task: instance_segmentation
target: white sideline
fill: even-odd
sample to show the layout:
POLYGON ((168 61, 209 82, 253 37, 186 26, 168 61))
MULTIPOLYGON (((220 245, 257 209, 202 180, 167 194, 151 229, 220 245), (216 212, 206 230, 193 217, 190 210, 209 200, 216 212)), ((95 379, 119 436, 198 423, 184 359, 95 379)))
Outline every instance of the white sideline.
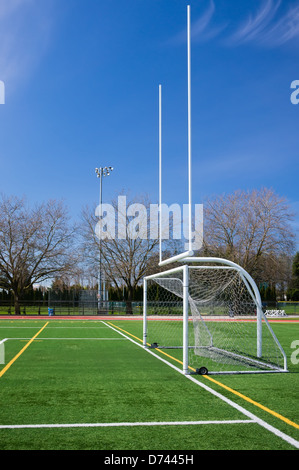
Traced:
MULTIPOLYGON (((40 342, 46 340, 92 340, 124 340, 127 338, 101 338, 93 337, 83 338, 79 337, 69 338, 62 338, 64 337, 58 338, 60 337, 48 338, 43 337, 41 338, 37 338, 32 341, 35 341, 40 342)), ((32 338, 18 337, 14 337, 12 338, 8 338, 5 340, 29 340, 32 338)))
POLYGON ((296 448, 299 449, 299 442, 271 425, 258 417, 241 406, 226 397, 218 392, 209 387, 205 384, 196 379, 191 375, 185 375, 182 370, 172 364, 164 359, 160 357, 149 349, 143 347, 143 345, 138 343, 115 328, 108 324, 103 321, 104 324, 108 326, 112 329, 128 339, 133 343, 140 347, 156 358, 163 362, 197 385, 201 387, 239 411, 246 416, 252 420, 251 422, 258 424, 296 448))
MULTIPOLYGON (((76 328, 80 329, 84 328, 85 329, 106 329, 106 327, 96 326, 86 326, 82 327, 74 326, 57 326, 53 327, 51 326, 47 326, 47 330, 50 329, 76 329, 76 328)), ((1 329, 14 329, 12 328, 19 329, 35 329, 33 328, 39 329, 40 327, 39 325, 35 326, 11 326, 1 325, 1 329)))
POLYGON ((0 425, 0 429, 13 429, 36 428, 67 428, 90 427, 122 427, 153 426, 192 425, 217 424, 236 424, 251 423, 255 421, 249 420, 216 420, 214 421, 191 421, 149 422, 131 422, 109 423, 81 423, 59 424, 41 424, 7 425, 0 425))

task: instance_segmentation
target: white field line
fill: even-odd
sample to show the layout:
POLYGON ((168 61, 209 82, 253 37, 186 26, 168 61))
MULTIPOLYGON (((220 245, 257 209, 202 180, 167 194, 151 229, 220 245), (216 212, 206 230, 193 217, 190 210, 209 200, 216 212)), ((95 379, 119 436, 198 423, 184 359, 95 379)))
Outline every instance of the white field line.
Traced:
MULTIPOLYGON (((39 342, 43 340, 124 340, 127 338, 97 338, 91 337, 85 338, 81 337, 69 338, 59 338, 55 337, 57 338, 38 338, 34 340, 39 342)), ((25 326, 1 326, 0 328, 8 328, 6 329, 14 328, 21 329, 26 328, 30 329, 35 328, 41 328, 38 326, 29 326, 31 327, 25 326)), ((71 329, 69 328, 76 329, 83 329, 81 328, 83 327, 73 326, 69 327, 61 326, 57 327, 47 326, 47 330, 50 329, 71 329)), ((83 328, 86 329, 105 329, 109 328, 109 325, 105 325, 103 326, 84 326, 83 328)), ((19 337, 15 337, 13 338, 7 338, 10 340, 28 340, 32 338, 19 337)))
MULTIPOLYGON (((77 329, 75 328, 82 329, 107 329, 107 327, 105 326, 86 326, 82 327, 74 326, 67 327, 63 326, 59 326, 55 327, 51 326, 47 326, 47 330, 50 329, 77 329)), ((27 329, 34 329, 34 328, 38 329, 41 327, 39 326, 2 326, 1 324, 0 329, 27 329)))
MULTIPOLYGON (((61 338, 57 337, 53 338, 47 338, 37 338, 33 340, 33 342, 35 341, 40 342, 46 340, 126 340, 126 338, 102 338, 92 337, 84 338, 80 337, 68 338, 61 338)), ((8 338, 5 340, 28 340, 32 338, 15 337, 13 338, 8 338)))
POLYGON ((87 423, 53 424, 35 424, 13 425, 0 425, 0 429, 15 429, 38 428, 64 428, 105 427, 126 427, 149 426, 175 426, 180 425, 184 426, 193 425, 216 424, 243 424, 252 423, 252 420, 216 420, 214 421, 182 421, 148 422, 140 422, 106 423, 87 423))
POLYGON ((209 387, 205 384, 196 379, 190 375, 185 375, 182 370, 160 357, 150 350, 143 347, 143 345, 135 341, 131 338, 115 328, 108 324, 103 321, 103 323, 110 327, 112 329, 128 339, 136 345, 140 347, 153 356, 169 366, 194 383, 200 387, 201 387, 220 399, 239 411, 246 416, 255 423, 266 429, 270 432, 279 437, 294 447, 299 449, 299 442, 266 422, 236 403, 226 397, 218 392, 209 387))

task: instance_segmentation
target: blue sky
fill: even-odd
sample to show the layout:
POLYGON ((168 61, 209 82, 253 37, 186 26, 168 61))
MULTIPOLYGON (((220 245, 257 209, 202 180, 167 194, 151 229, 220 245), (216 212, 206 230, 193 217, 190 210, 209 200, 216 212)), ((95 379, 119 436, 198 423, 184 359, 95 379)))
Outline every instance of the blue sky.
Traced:
MULTIPOLYGON (((5 85, 5 104, 0 105, 0 191, 6 194, 26 195, 30 204, 52 198, 64 199, 74 218, 79 217, 82 207, 96 203, 99 197, 99 182, 95 174, 95 167, 112 165, 114 172, 104 181, 103 199, 106 203, 122 192, 134 196, 147 194, 154 203, 158 198, 158 84, 163 86, 163 145, 165 202, 187 203, 187 77, 186 32, 187 4, 191 4, 192 40, 192 123, 193 203, 202 203, 205 197, 239 189, 270 187, 288 199, 293 209, 299 212, 298 167, 299 157, 299 106, 291 103, 291 82, 299 79, 299 5, 297 0, 200 0, 194 1, 171 0, 0 0, 0 79, 5 85)), ((294 225, 299 228, 299 214, 294 225)))

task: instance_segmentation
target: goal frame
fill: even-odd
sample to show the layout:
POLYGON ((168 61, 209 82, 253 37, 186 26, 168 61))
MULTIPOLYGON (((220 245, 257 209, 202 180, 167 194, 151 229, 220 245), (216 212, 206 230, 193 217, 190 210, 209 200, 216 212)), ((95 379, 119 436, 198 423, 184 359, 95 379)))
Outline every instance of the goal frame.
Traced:
MULTIPOLYGON (((161 267, 168 265, 169 269, 167 271, 161 272, 145 277, 143 283, 144 290, 143 309, 143 346, 147 349, 147 285, 150 280, 180 271, 183 273, 183 370, 185 374, 189 374, 188 353, 188 342, 189 338, 188 333, 189 307, 189 266, 196 263, 200 266, 211 266, 212 263, 219 267, 229 267, 237 270, 256 307, 256 355, 259 359, 262 355, 263 342, 262 331, 262 322, 265 322, 272 337, 283 357, 284 367, 274 371, 287 372, 287 363, 286 356, 271 327, 262 309, 262 304, 259 291, 254 281, 245 269, 233 262, 222 258, 195 257, 194 252, 195 248, 192 242, 192 161, 191 108, 191 19, 190 4, 187 7, 187 86, 188 130, 187 134, 188 146, 188 158, 187 162, 188 178, 188 249, 184 252, 180 252, 173 256, 163 252, 162 243, 163 210, 162 179, 162 85, 159 85, 159 209, 158 213, 159 219, 159 261, 158 266, 161 267), (173 268, 173 263, 179 263, 173 268), (162 257, 164 253, 166 258, 162 257)), ((249 374, 253 371, 245 371, 249 374)))
MULTIPOLYGON (((191 269, 198 269, 205 268, 216 269, 228 267, 232 269, 237 270, 245 285, 252 299, 256 306, 256 357, 261 359, 263 346, 262 331, 262 321, 266 323, 269 331, 274 341, 282 354, 284 364, 282 368, 276 368, 269 370, 258 370, 219 372, 219 374, 230 373, 256 373, 279 372, 288 372, 287 365, 287 358, 285 353, 270 325, 263 311, 260 293, 254 280, 244 268, 233 262, 222 258, 208 257, 187 257, 181 262, 198 264, 191 269)), ((147 349, 147 323, 148 319, 147 310, 147 289, 148 281, 179 272, 183 272, 183 313, 182 317, 183 321, 183 373, 186 375, 190 374, 188 351, 189 344, 189 337, 188 333, 189 327, 188 323, 189 317, 189 264, 185 264, 151 275, 145 277, 143 283, 144 290, 143 295, 143 347, 147 349)), ((214 374, 218 372, 211 372, 214 374)))

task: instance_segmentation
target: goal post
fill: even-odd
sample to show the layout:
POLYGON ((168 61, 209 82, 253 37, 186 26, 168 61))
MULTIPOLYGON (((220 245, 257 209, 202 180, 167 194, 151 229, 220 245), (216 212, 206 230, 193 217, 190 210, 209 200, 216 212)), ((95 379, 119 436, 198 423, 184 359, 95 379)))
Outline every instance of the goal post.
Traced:
POLYGON ((143 345, 167 356, 172 361, 179 363, 185 374, 207 372, 213 374, 222 373, 287 372, 286 356, 263 311, 259 291, 253 279, 243 268, 227 260, 219 258, 194 258, 185 259, 188 263, 144 278, 143 345))
POLYGON ((263 312, 259 291, 252 277, 240 266, 228 260, 220 258, 204 258, 194 257, 194 251, 199 250, 192 242, 192 157, 191 134, 191 26, 190 5, 187 5, 187 52, 188 94, 188 159, 186 165, 188 172, 188 244, 173 256, 162 247, 164 219, 162 184, 162 85, 159 86, 159 264, 160 270, 168 264, 167 270, 144 278, 143 327, 143 346, 163 355, 181 366, 185 374, 200 372, 218 373, 261 372, 287 372, 286 356, 263 312))

